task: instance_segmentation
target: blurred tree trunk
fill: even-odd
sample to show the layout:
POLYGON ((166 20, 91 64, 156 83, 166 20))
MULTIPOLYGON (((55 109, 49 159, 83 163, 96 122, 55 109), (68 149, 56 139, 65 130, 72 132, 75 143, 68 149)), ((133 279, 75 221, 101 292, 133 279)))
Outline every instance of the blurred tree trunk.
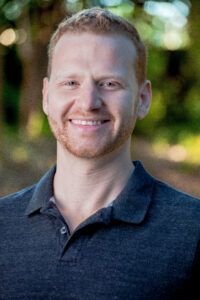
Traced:
POLYGON ((17 25, 18 29, 25 29, 27 36, 26 42, 18 45, 18 51, 22 64, 22 83, 20 100, 19 111, 19 120, 21 129, 26 129, 32 114, 41 110, 42 96, 42 79, 46 76, 47 58, 47 46, 51 34, 54 28, 55 24, 57 24, 66 13, 62 6, 62 1, 58 1, 53 4, 53 7, 47 8, 46 9, 38 8, 32 12, 28 9, 24 11, 22 16, 18 20, 17 25))
POLYGON ((200 49, 199 35, 200 37, 199 30, 199 23, 200 7, 200 3, 198 0, 194 1, 194 0, 192 2, 192 7, 190 17, 190 34, 192 42, 192 45, 190 53, 189 51, 190 59, 190 64, 191 68, 188 71, 188 72, 193 73, 197 81, 200 82, 199 69, 200 71, 200 61, 199 57, 200 49))
POLYGON ((41 77, 44 76, 44 69, 43 65, 45 62, 45 57, 41 56, 44 51, 40 50, 41 46, 37 42, 33 40, 31 32, 31 24, 29 15, 27 11, 26 11, 23 16, 18 23, 18 27, 26 29, 27 39, 25 43, 18 45, 18 50, 19 56, 21 60, 22 66, 22 81, 20 101, 19 110, 20 123, 20 127, 25 129, 28 123, 29 118, 31 114, 35 111, 39 109, 41 100, 41 77))
POLYGON ((0 47, 0 138, 2 138, 3 130, 3 50, 1 45, 0 47))
MULTIPOLYGON (((195 88, 199 79, 200 62, 198 58, 200 49, 199 48, 200 45, 199 40, 199 20, 200 6, 199 1, 193 1, 192 3, 190 15, 189 20, 189 36, 191 40, 192 45, 185 49, 173 51, 168 51, 167 56, 168 57, 166 71, 165 77, 166 76, 171 88, 174 88, 173 93, 174 97, 168 101, 166 106, 167 114, 167 123, 171 124, 175 122, 185 125, 187 121, 188 123, 190 117, 187 112, 187 108, 186 104, 190 91, 195 88)), ((167 86, 165 90, 167 93, 167 86)))
POLYGON ((21 127, 25 127, 28 121, 29 115, 32 108, 34 96, 34 88, 33 73, 32 71, 34 67, 33 60, 33 53, 34 51, 31 38, 30 25, 30 21, 29 16, 27 10, 23 15, 18 22, 18 27, 26 29, 27 38, 25 43, 22 44, 18 46, 18 50, 19 56, 21 60, 22 66, 22 82, 20 99, 19 112, 19 119, 20 125, 21 127))

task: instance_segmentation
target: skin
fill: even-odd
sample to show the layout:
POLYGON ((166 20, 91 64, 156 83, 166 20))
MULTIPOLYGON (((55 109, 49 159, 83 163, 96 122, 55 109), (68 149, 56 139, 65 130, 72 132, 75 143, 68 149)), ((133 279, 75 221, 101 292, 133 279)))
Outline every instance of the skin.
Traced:
POLYGON ((54 180, 54 192, 58 208, 65 218, 72 231, 78 224, 90 215, 116 198, 127 182, 134 168, 131 159, 130 152, 131 134, 134 128, 137 118, 143 118, 147 114, 151 99, 151 86, 149 81, 145 81, 142 85, 138 85, 134 68, 134 62, 136 55, 134 44, 127 38, 119 35, 97 35, 90 33, 71 34, 67 33, 62 36, 56 45, 53 55, 51 77, 44 79, 43 94, 43 109, 48 118, 53 133, 57 140, 57 169, 54 180))

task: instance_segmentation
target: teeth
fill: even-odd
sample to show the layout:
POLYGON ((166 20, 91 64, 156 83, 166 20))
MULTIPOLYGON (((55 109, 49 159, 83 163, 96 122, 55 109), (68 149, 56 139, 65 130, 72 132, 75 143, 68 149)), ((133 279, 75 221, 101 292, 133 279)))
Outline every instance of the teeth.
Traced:
POLYGON ((74 124, 81 125, 91 125, 89 126, 101 125, 102 123, 103 122, 99 120, 97 121, 93 121, 79 120, 72 120, 70 121, 74 124))

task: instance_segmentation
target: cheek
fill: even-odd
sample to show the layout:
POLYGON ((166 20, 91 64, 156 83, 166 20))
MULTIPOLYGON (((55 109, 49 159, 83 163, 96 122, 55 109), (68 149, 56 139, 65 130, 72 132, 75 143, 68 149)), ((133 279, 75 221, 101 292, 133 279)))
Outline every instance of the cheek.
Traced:
POLYGON ((122 102, 121 100, 117 107, 117 111, 116 113, 123 118, 127 118, 128 119, 134 116, 136 112, 136 106, 137 106, 135 102, 132 98, 129 97, 125 98, 124 98, 122 102))
POLYGON ((62 123, 62 117, 63 119, 62 114, 63 114, 62 111, 61 107, 60 107, 53 102, 50 102, 49 105, 48 116, 57 123, 60 124, 62 123))
POLYGON ((62 119, 61 120, 65 118, 67 113, 69 112, 71 106, 71 102, 67 100, 64 96, 64 98, 59 95, 54 93, 49 100, 49 114, 55 118, 60 119, 62 119))

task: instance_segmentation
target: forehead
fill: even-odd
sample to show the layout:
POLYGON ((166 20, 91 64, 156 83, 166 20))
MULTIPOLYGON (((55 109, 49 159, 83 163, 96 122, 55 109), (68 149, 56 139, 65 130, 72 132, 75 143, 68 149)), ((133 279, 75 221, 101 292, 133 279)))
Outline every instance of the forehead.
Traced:
POLYGON ((136 56, 136 50, 134 45, 132 41, 128 38, 124 36, 115 34, 107 35, 102 34, 86 33, 64 33, 58 41, 54 48, 52 60, 52 64, 59 64, 63 67, 65 63, 70 64, 70 63, 77 64, 81 64, 84 62, 103 65, 109 68, 113 67, 120 65, 126 67, 131 64, 133 68, 133 64, 136 56))

